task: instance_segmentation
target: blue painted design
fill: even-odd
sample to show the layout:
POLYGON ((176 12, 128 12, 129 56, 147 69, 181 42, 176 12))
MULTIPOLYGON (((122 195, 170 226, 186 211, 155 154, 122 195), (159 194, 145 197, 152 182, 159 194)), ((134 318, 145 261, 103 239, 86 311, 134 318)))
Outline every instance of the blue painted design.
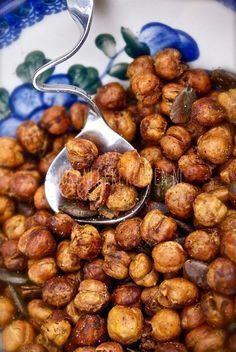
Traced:
POLYGON ((176 30, 177 35, 178 34, 180 42, 179 41, 179 45, 177 48, 182 54, 182 58, 183 60, 188 62, 196 60, 198 58, 200 54, 198 46, 195 40, 189 35, 185 32, 180 30, 176 30))
POLYGON ((43 106, 41 106, 32 111, 30 115, 29 114, 28 119, 34 122, 39 123, 41 119, 43 113, 47 107, 43 106))
POLYGON ((0 4, 0 49, 11 44, 14 41, 19 38, 23 29, 32 25, 42 20, 44 16, 60 12, 67 9, 66 0, 3 0, 0 4))
POLYGON ((236 0, 216 0, 221 3, 225 6, 235 11, 236 11, 236 0))
POLYGON ((23 122, 14 116, 12 115, 11 115, 6 119, 1 121, 0 124, 0 136, 10 136, 14 137, 15 136, 17 127, 23 122))

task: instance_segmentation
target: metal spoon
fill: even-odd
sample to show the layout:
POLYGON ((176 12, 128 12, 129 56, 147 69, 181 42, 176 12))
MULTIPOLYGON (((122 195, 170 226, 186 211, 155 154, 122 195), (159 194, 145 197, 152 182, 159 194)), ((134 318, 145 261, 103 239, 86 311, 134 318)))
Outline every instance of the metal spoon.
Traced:
MULTIPOLYGON (((83 90, 75 86, 69 85, 56 84, 50 85, 40 82, 40 75, 47 70, 67 60, 77 52, 84 42, 88 34, 91 24, 93 8, 93 0, 67 0, 67 4, 69 12, 74 21, 78 24, 82 31, 82 34, 77 44, 71 51, 60 57, 46 64, 37 70, 33 78, 33 86, 40 91, 49 92, 68 93, 76 95, 84 100, 90 108, 86 124, 82 131, 75 138, 84 138, 93 141, 98 147, 101 153, 112 151, 123 153, 130 150, 134 150, 134 147, 118 134, 111 129, 105 122, 99 109, 90 96, 83 90)), ((114 224, 133 216, 138 212, 143 205, 150 191, 150 186, 139 191, 139 198, 134 208, 113 219, 108 219, 95 215, 94 212, 88 212, 75 203, 66 201, 61 195, 58 187, 60 179, 65 170, 70 169, 71 166, 67 158, 66 149, 64 148, 53 161, 47 173, 45 181, 45 191, 46 197, 51 208, 56 212, 62 210, 75 217, 78 222, 97 225, 102 224, 114 224)))

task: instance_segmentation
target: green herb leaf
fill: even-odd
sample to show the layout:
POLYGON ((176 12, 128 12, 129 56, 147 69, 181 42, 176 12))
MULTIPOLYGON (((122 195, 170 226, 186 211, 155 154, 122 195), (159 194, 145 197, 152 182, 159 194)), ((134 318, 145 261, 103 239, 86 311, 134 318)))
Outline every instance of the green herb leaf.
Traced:
POLYGON ((5 118, 10 112, 9 106, 8 101, 9 103, 9 94, 7 90, 3 88, 0 88, 0 120, 5 118))
POLYGON ((112 67, 108 73, 110 76, 118 78, 121 80, 127 80, 126 71, 127 73, 128 63, 117 63, 112 67))
POLYGON ((98 70, 93 67, 87 67, 77 64, 79 65, 74 65, 70 67, 68 71, 68 75, 72 84, 78 86, 86 91, 90 94, 95 94, 97 90, 101 85, 101 79, 100 81, 98 70))
POLYGON ((148 46, 144 43, 140 42, 138 38, 129 28, 121 27, 121 33, 125 42, 126 42, 125 50, 127 54, 128 55, 133 58, 135 58, 141 55, 148 55, 150 54, 150 50, 148 46))
POLYGON ((116 53, 116 42, 114 37, 110 34, 105 33, 97 36, 95 40, 95 43, 98 48, 103 51, 104 54, 110 58, 114 56, 116 53))

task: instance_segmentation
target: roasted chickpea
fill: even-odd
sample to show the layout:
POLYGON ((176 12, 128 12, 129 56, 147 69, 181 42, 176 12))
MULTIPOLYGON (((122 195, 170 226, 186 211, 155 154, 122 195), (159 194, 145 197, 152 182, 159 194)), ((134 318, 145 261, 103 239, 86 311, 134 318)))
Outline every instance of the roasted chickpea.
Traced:
POLYGON ((66 170, 63 174, 62 178, 60 179, 59 188, 61 193, 65 198, 70 199, 76 199, 77 197, 77 185, 81 178, 81 173, 77 170, 69 169, 71 170, 66 170))
POLYGON ((75 283, 71 280, 63 276, 59 277, 54 277, 50 279, 44 284, 42 292, 43 301, 48 304, 53 306, 60 307, 65 305, 71 301, 74 297, 76 293, 76 287, 75 283))
POLYGON ((9 352, 13 352, 18 351, 21 346, 25 344, 33 343, 35 335, 33 328, 28 322, 21 320, 15 320, 3 330, 2 335, 2 342, 4 351, 9 352))
POLYGON ((14 138, 10 137, 0 137, 0 167, 14 168, 23 164, 24 161, 23 150, 22 148, 14 138))
POLYGON ((25 255, 29 258, 34 259, 40 259, 47 256, 52 255, 55 251, 56 247, 56 243, 50 231, 43 227, 39 226, 35 226, 26 231, 20 238, 18 244, 18 249, 25 255))
POLYGON ((115 342, 105 342, 96 347, 95 352, 124 352, 124 350, 122 346, 119 343, 115 342))
POLYGON ((172 239, 177 228, 176 222, 171 218, 166 216, 160 211, 158 209, 154 209, 154 210, 149 211, 145 216, 141 224, 141 235, 144 241, 146 242, 151 246, 153 246, 159 243, 165 241, 170 240, 172 239))
POLYGON ((46 258, 45 258, 37 260, 32 260, 28 261, 28 273, 29 279, 33 282, 38 285, 44 284, 46 281, 55 276, 56 276, 57 272, 57 267, 54 258, 50 257, 46 258))
POLYGON ((48 137, 45 133, 35 122, 31 121, 26 121, 20 125, 17 129, 16 135, 18 140, 24 149, 28 152, 32 154, 40 154, 44 153, 48 146, 48 141, 49 143, 48 137))
POLYGON ((148 160, 152 167, 156 165, 155 164, 158 160, 162 159, 161 149, 159 147, 155 146, 150 146, 145 148, 140 151, 140 156, 146 158, 148 160))
POLYGON ((216 258, 210 265, 207 274, 207 282, 211 289, 219 293, 227 295, 235 294, 236 292, 236 267, 234 263, 230 260, 226 258, 216 258))
POLYGON ((6 196, 0 195, 0 224, 3 224, 5 221, 13 216, 15 211, 15 205, 14 201, 6 196))
POLYGON ((68 215, 63 213, 57 213, 57 214, 50 216, 50 218, 48 220, 48 225, 52 232, 58 235, 63 238, 66 237, 70 237, 71 232, 74 224, 74 220, 68 215))
POLYGON ((58 352, 60 351, 58 346, 57 346, 44 337, 40 332, 36 337, 35 341, 36 343, 42 345, 45 349, 46 347, 47 352, 58 352))
POLYGON ((234 230, 226 232, 223 233, 223 236, 221 242, 221 253, 227 257, 231 260, 236 263, 236 249, 235 251, 236 245, 236 231, 234 228, 234 230))
POLYGON ((99 233, 95 227, 90 225, 84 225, 74 224, 71 235, 71 250, 76 254, 77 254, 80 259, 91 259, 97 256, 101 249, 102 243, 101 237, 99 233))
POLYGON ((181 53, 176 49, 168 48, 159 52, 155 57, 154 62, 156 74, 161 77, 161 78, 166 80, 170 80, 174 79, 178 77, 186 70, 187 66, 187 65, 181 62, 181 53))
POLYGON ((184 263, 183 270, 183 276, 194 283, 200 288, 204 290, 209 290, 209 285, 208 287, 207 280, 208 264, 204 262, 196 260, 190 259, 184 263))
POLYGON ((176 338, 180 335, 181 331, 180 317, 176 311, 169 309, 160 309, 159 311, 155 313, 151 320, 152 332, 152 336, 158 341, 168 341, 176 338))
POLYGON ((25 221, 26 223, 26 218, 24 215, 18 214, 17 214, 8 219, 4 222, 3 227, 4 232, 10 240, 18 240, 25 231, 26 230, 25 221))
POLYGON ((9 324, 11 320, 13 320, 14 317, 16 312, 16 309, 14 305, 10 299, 6 297, 2 296, 0 296, 0 309, 1 313, 0 318, 0 329, 4 328, 7 324, 9 324))
POLYGON ((133 208, 137 202, 138 196, 136 189, 133 186, 120 183, 116 183, 111 186, 110 193, 107 199, 107 200, 106 204, 109 209, 115 211, 127 211, 133 208))
POLYGON ((76 324, 79 319, 79 317, 80 317, 82 313, 77 309, 74 303, 74 301, 72 301, 68 304, 67 305, 65 309, 67 314, 70 318, 73 323, 76 324))
POLYGON ((83 174, 77 181, 76 184, 77 192, 77 196, 79 200, 85 201, 89 200, 89 197, 92 192, 97 185, 102 182, 101 176, 98 170, 93 170, 83 174))
POLYGON ((218 96, 218 102, 223 106, 227 113, 227 118, 229 122, 234 123, 236 122, 236 110, 235 105, 236 93, 236 89, 230 89, 229 91, 225 92, 221 92, 218 96))
POLYGON ((134 281, 137 285, 148 287, 151 287, 156 285, 158 279, 158 275, 153 269, 153 263, 151 259, 144 253, 140 253, 135 256, 134 257, 131 262, 129 268, 129 272, 130 276, 134 281))
POLYGON ((119 285, 119 286, 115 288, 112 294, 111 299, 114 305, 119 305, 131 307, 140 307, 140 303, 141 291, 140 287, 139 287, 132 283, 128 283, 128 284, 119 285))
POLYGON ((194 352, 215 352, 222 351, 225 346, 226 337, 226 333, 224 330, 220 329, 215 329, 210 327, 206 324, 204 324, 192 330, 186 335, 185 342, 187 348, 194 352))
POLYGON ((79 347, 75 350, 73 351, 76 352, 96 352, 96 348, 94 347, 88 346, 84 346, 86 347, 79 347))
POLYGON ((8 195, 10 191, 10 185, 11 179, 13 175, 13 171, 6 168, 0 167, 0 194, 3 195, 8 195))
POLYGON ((141 295, 141 300, 144 305, 144 308, 147 315, 149 315, 153 316, 156 312, 162 308, 158 301, 158 298, 159 290, 157 286, 153 286, 155 287, 148 288, 144 288, 141 295))
POLYGON ((180 170, 183 174, 186 181, 189 182, 193 183, 198 182, 196 183, 201 183, 205 182, 209 180, 212 174, 212 167, 193 151, 189 151, 186 155, 181 156, 179 160, 178 161, 178 165, 180 170))
POLYGON ((97 90, 96 101, 100 108, 104 109, 108 109, 119 110, 125 107, 126 103, 126 93, 122 85, 117 82, 112 82, 105 85, 97 90))
POLYGON ((71 326, 67 319, 66 315, 67 314, 62 311, 56 310, 42 323, 41 328, 41 332, 45 338, 52 342, 57 346, 62 346, 65 344, 69 337, 71 330, 71 326))
POLYGON ((129 265, 131 261, 131 258, 126 252, 117 250, 108 254, 104 257, 103 269, 106 274, 111 277, 119 280, 124 279, 128 277, 129 271, 129 265))
POLYGON ((88 106, 84 104, 77 102, 76 102, 71 106, 70 111, 70 118, 73 126, 76 130, 80 131, 84 126, 87 118, 88 112, 88 106))
POLYGON ((105 284, 109 284, 110 282, 110 277, 104 272, 103 267, 104 261, 101 259, 95 259, 91 261, 84 264, 83 271, 84 275, 84 279, 93 279, 98 280, 105 283, 105 284))
POLYGON ((230 212, 229 209, 224 220, 219 224, 219 228, 222 233, 231 232, 235 229, 236 225, 236 212, 230 212))
POLYGON ((110 298, 110 297, 106 284, 100 281, 92 279, 84 279, 80 284, 78 293, 75 298, 74 301, 75 306, 82 312, 87 313, 95 313, 100 311, 104 309, 108 303, 110 298))
POLYGON ((47 175, 46 174, 51 164, 56 157, 58 152, 52 151, 44 156, 39 162, 38 168, 39 172, 43 175, 47 175))
POLYGON ((52 309, 47 306, 41 299, 33 299, 28 303, 27 308, 29 315, 34 325, 36 325, 36 327, 39 327, 43 321, 44 321, 51 315, 52 311, 52 309))
POLYGON ((220 170, 220 178, 223 183, 230 184, 233 182, 236 182, 236 171, 235 173, 236 167, 236 158, 228 160, 225 164, 223 164, 220 170))
POLYGON ((136 132, 136 124, 134 119, 130 112, 128 110, 116 111, 107 110, 102 112, 105 120, 110 127, 128 141, 130 142, 134 139, 136 132))
POLYGON ((198 94, 201 95, 207 94, 211 89, 211 83, 210 78, 207 72, 201 69, 190 69, 186 71, 185 71, 182 77, 180 77, 179 82, 179 83, 184 85, 186 86, 190 86, 195 89, 198 94))
POLYGON ((202 297, 201 302, 201 308, 204 315, 205 320, 210 326, 215 327, 223 327, 233 321, 235 316, 234 311, 234 303, 233 299, 214 292, 208 292, 202 297))
POLYGON ((159 141, 165 134, 167 127, 167 122, 165 118, 158 114, 152 114, 143 118, 140 125, 140 130, 141 136, 144 141, 153 143, 157 144, 159 141))
POLYGON ((68 133, 61 135, 54 138, 53 140, 52 147, 52 151, 56 153, 59 153, 64 147, 66 143, 70 140, 75 138, 77 136, 73 133, 68 133))
POLYGON ((166 342, 162 343, 158 343, 156 348, 155 351, 156 352, 187 352, 186 348, 185 347, 182 343, 176 342, 166 342))
POLYGON ((78 138, 67 141, 66 146, 68 158, 71 164, 74 169, 81 170, 90 167, 91 165, 98 155, 98 150, 95 144, 91 141, 86 139, 78 138))
POLYGON ((191 114, 191 118, 199 123, 204 126, 209 127, 214 127, 224 122, 226 115, 224 108, 216 101, 213 99, 208 97, 204 97, 195 101, 192 105, 191 114))
POLYGON ((138 74, 149 73, 153 73, 155 72, 154 68, 154 64, 153 60, 150 56, 144 55, 142 56, 140 56, 132 61, 129 65, 127 71, 127 76, 129 79, 133 77, 134 75, 138 74))
POLYGON ((155 74, 147 72, 143 73, 142 73, 134 75, 131 80, 131 89, 136 97, 139 103, 143 105, 144 106, 150 106, 156 104, 161 94, 161 84, 160 80, 155 74))
POLYGON ((12 177, 10 183, 10 194, 15 198, 21 201, 32 201, 34 197, 34 195, 39 185, 39 181, 35 174, 34 175, 32 171, 17 171, 12 177))
MULTIPOLYGON (((176 83, 169 83, 165 85, 164 85, 162 89, 162 100, 160 103, 160 109, 162 113, 166 115, 170 115, 172 107, 172 105, 175 99, 180 93, 183 89, 184 88, 183 85, 176 83)), ((178 123, 174 121, 172 121, 175 123, 178 123)))
POLYGON ((188 280, 181 278, 173 278, 171 279, 165 280, 160 284, 159 289, 159 293, 158 300, 161 305, 167 308, 177 308, 192 304, 196 302, 199 294, 197 286, 188 280))
POLYGON ((16 240, 6 240, 1 244, 0 251, 3 258, 3 262, 5 267, 9 270, 16 271, 20 270, 20 271, 25 269, 27 265, 27 262, 26 257, 23 256, 18 249, 18 241, 16 240))
POLYGON ((68 117, 67 116, 65 107, 61 106, 53 106, 44 111, 41 121, 41 126, 45 129, 50 133, 54 135, 59 135, 63 134, 67 132, 70 126, 70 121, 68 117))
POLYGON ((187 330, 191 330, 203 324, 205 321, 204 315, 202 311, 201 306, 198 302, 197 304, 184 307, 181 314, 181 325, 183 329, 187 330))
POLYGON ((152 255, 154 262, 154 268, 159 272, 163 273, 167 273, 176 272, 182 268, 184 263, 186 259, 186 254, 182 246, 179 244, 173 241, 166 241, 168 242, 161 243, 154 247, 153 252, 152 250, 152 255))
POLYGON ((120 161, 121 154, 117 152, 108 152, 106 153, 98 156, 97 158, 92 165, 92 168, 99 171, 100 175, 110 182, 113 183, 117 182, 119 179, 119 175, 117 166, 119 159, 120 161))
POLYGON ((58 246, 57 248, 56 259, 57 264, 60 269, 65 272, 74 272, 80 269, 81 266, 80 259, 71 249, 70 245, 70 241, 62 241, 58 246))
POLYGON ((104 256, 118 250, 118 245, 115 238, 116 234, 115 230, 112 228, 107 228, 101 232, 101 235, 103 240, 102 251, 102 255, 104 256))
POLYGON ((195 217, 197 221, 200 225, 211 227, 216 225, 222 221, 225 217, 227 212, 227 207, 217 198, 215 196, 208 193, 200 193, 195 199, 193 204, 194 214, 195 217))
POLYGON ((44 346, 40 344, 36 344, 32 343, 33 344, 27 344, 21 347, 18 351, 19 352, 48 352, 48 351, 44 346))
POLYGON ((185 240, 184 247, 187 252, 189 256, 197 260, 207 261, 211 261, 215 258, 219 251, 220 247, 220 239, 219 234, 215 231, 200 230, 196 230, 188 235, 185 240))
POLYGON ((124 345, 133 343, 140 339, 143 325, 143 318, 141 310, 139 308, 131 307, 133 308, 122 306, 116 305, 118 306, 114 306, 110 311, 109 310, 107 323, 108 333, 111 339, 124 345))
POLYGON ((50 207, 47 200, 45 193, 45 190, 44 185, 41 185, 36 191, 34 195, 34 204, 35 208, 39 210, 50 209, 50 207))
POLYGON ((105 341, 106 339, 106 325, 105 320, 98 315, 94 314, 92 315, 90 314, 80 315, 78 322, 77 322, 75 327, 72 332, 72 341, 74 341, 75 345, 78 346, 94 346, 99 344, 105 341))
POLYGON ((211 129, 205 133, 199 138, 197 143, 198 147, 198 152, 201 157, 209 161, 214 164, 219 165, 217 164, 222 164, 227 161, 232 151, 232 138, 229 130, 227 126, 223 125, 221 126, 215 127, 211 129))
POLYGON ((27 218, 26 217, 25 226, 27 231, 29 229, 36 226, 40 226, 44 227, 48 226, 48 222, 51 215, 52 214, 45 210, 38 210, 32 215, 27 218))
POLYGON ((177 160, 183 155, 190 145, 191 141, 191 137, 189 133, 184 127, 178 126, 171 126, 167 131, 165 135, 161 138, 159 142, 162 149, 164 155, 168 158, 172 160, 177 160))
POLYGON ((126 250, 130 250, 136 247, 140 244, 142 238, 141 237, 140 225, 142 220, 139 218, 131 218, 133 219, 128 219, 122 222, 116 227, 115 234, 115 239, 118 244, 122 249, 126 250))

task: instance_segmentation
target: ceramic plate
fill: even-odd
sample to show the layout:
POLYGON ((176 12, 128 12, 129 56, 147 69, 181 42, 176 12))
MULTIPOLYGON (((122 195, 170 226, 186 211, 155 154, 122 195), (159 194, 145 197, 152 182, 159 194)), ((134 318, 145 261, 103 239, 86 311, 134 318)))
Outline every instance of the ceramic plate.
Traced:
MULTIPOLYGON (((95 0, 94 18, 89 36, 84 46, 72 59, 46 74, 44 78, 48 82, 69 83, 80 86, 92 95, 100 85, 112 80, 122 80, 125 84, 125 74, 128 63, 134 58, 142 54, 149 53, 153 55, 160 50, 167 47, 174 47, 179 49, 182 53, 184 60, 189 61, 191 66, 209 69, 220 67, 236 71, 235 20, 236 0, 145 0, 95 0)), ((70 106, 76 98, 65 94, 46 94, 38 92, 32 87, 31 80, 34 71, 48 60, 55 58, 73 47, 80 35, 75 24, 67 12, 65 0, 2 0, 0 4, 0 135, 14 135, 17 127, 23 120, 31 119, 35 121, 39 120, 44 109, 55 104, 70 106)))

